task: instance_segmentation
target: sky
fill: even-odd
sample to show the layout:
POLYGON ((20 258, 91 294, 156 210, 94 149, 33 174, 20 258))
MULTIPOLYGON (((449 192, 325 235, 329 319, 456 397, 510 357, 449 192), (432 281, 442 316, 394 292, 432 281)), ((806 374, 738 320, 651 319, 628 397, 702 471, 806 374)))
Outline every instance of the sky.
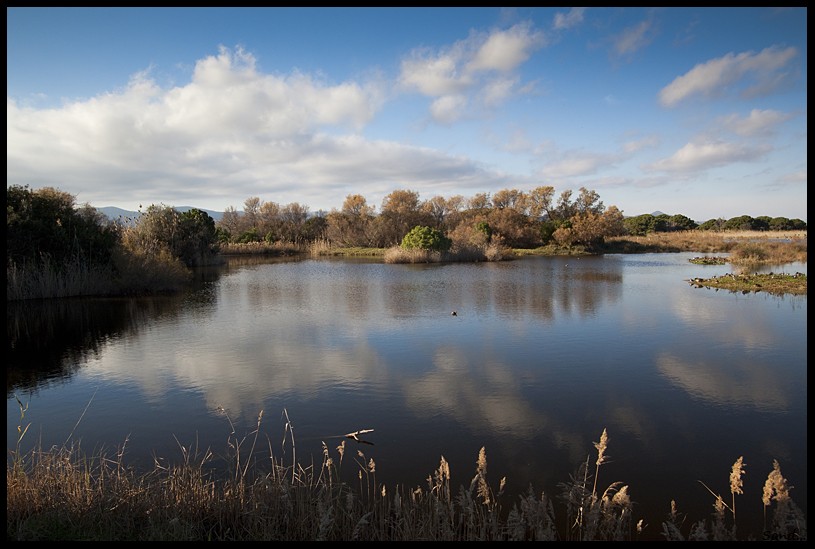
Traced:
POLYGON ((627 216, 657 212, 685 215, 698 222, 744 215, 807 219, 807 9, 803 8, 532 8, 47 8, 7 7, 7 186, 52 187, 73 194, 77 203, 135 211, 153 204, 223 211, 230 207, 241 211, 249 197, 285 205, 296 202, 314 211, 340 210, 347 196, 357 193, 379 212, 384 198, 395 190, 410 190, 422 200, 552 186, 556 193, 593 189, 606 207, 616 206, 627 216))

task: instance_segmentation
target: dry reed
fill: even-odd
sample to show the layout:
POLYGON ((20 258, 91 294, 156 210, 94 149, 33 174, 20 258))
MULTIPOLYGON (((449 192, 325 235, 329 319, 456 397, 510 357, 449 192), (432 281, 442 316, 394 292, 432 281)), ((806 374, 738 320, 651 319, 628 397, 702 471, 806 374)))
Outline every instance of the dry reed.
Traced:
MULTIPOLYGON (((567 520, 559 527, 553 498, 543 492, 537 496, 532 487, 514 500, 505 493, 505 477, 495 491, 488 480, 486 448, 479 450, 475 474, 468 486, 453 487, 449 464, 442 455, 438 469, 427 478, 427 488, 387 487, 377 481, 375 460, 356 450, 356 488, 341 471, 348 450, 345 439, 333 451, 323 440, 321 463, 304 465, 297 459, 293 424, 284 409, 283 456, 277 457, 269 443, 269 457, 259 461, 256 454, 263 413, 258 414, 256 426, 246 435, 238 438, 231 420, 226 452, 227 473, 216 474, 212 464, 217 459, 212 451, 179 445, 183 459, 172 466, 157 458, 153 470, 139 474, 123 462, 127 440, 111 457, 104 450, 90 457, 68 439, 62 447, 20 454, 20 443, 27 433, 26 407, 21 401, 17 446, 7 461, 7 541, 37 540, 230 541, 273 541, 324 540, 337 541, 638 540, 643 530, 642 520, 635 524, 628 486, 613 481, 601 494, 596 491, 599 467, 609 462, 605 453, 609 438, 605 429, 596 445, 595 476, 590 475, 588 457, 569 482, 561 485, 567 520)), ((789 496, 790 487, 775 461, 762 495, 766 511, 775 505, 765 530, 779 539, 806 538, 806 519, 789 496)), ((662 534, 668 540, 736 540, 735 512, 728 522, 724 500, 717 495, 711 524, 698 520, 683 534, 683 521, 673 501, 662 534)), ((740 457, 730 473, 731 494, 741 493, 744 461, 740 457)))

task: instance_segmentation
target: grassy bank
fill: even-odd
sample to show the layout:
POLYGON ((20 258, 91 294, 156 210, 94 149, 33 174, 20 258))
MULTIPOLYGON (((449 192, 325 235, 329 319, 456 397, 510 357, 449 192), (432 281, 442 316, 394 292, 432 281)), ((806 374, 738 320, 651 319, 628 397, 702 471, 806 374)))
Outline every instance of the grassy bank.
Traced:
MULTIPOLYGON (((126 465, 124 446, 112 454, 85 455, 77 444, 27 453, 11 452, 7 464, 7 540, 98 541, 272 541, 328 540, 339 541, 495 540, 626 541, 642 539, 644 527, 668 540, 806 539, 806 518, 790 497, 790 487, 776 462, 768 475, 762 497, 766 517, 764 525, 739 525, 735 499, 742 494, 743 458, 737 459, 729 473, 731 494, 712 494, 713 514, 690 522, 672 501, 662 525, 645 525, 635 515, 627 484, 600 479, 610 438, 604 429, 595 445, 596 455, 587 459, 554 495, 530 490, 523 494, 504 493, 504 478, 496 482, 487 478, 487 456, 483 447, 477 457, 475 471, 468 485, 452 485, 450 467, 444 458, 421 486, 387 486, 376 481, 376 464, 360 449, 358 433, 349 433, 335 449, 324 445, 320 464, 296 462, 295 439, 288 417, 283 442, 287 456, 276 457, 269 447, 271 458, 257 459, 262 412, 255 430, 239 440, 231 434, 222 474, 213 473, 214 453, 181 446, 182 460, 175 466, 157 458, 153 470, 141 474, 126 465)), ((21 441, 27 429, 21 425, 19 435, 21 441)))

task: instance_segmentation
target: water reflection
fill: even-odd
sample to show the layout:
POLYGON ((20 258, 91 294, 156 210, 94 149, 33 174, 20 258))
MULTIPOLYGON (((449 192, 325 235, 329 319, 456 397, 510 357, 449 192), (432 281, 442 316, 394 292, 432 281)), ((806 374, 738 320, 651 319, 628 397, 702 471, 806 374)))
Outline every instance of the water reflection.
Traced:
POLYGON ((659 357, 657 365, 660 372, 672 383, 686 391, 694 397, 705 399, 722 408, 730 409, 747 406, 770 412, 778 412, 787 411, 790 405, 786 388, 776 373, 768 371, 765 363, 741 361, 737 364, 700 360, 692 362, 683 357, 666 354, 659 357))
MULTIPOLYGON (((681 253, 587 258, 531 258, 499 264, 386 265, 378 261, 238 258, 202 280, 199 290, 176 300, 126 301, 128 307, 77 312, 79 321, 57 315, 44 321, 56 334, 61 326, 97 322, 106 326, 81 330, 71 338, 82 351, 58 362, 74 372, 72 389, 82 400, 101 387, 95 406, 102 420, 86 425, 86 437, 134 435, 155 444, 157 454, 171 455, 178 441, 223 442, 224 419, 214 411, 223 408, 238 427, 252 428, 261 409, 269 419, 285 408, 297 426, 303 453, 320 453, 321 437, 374 427, 375 446, 363 449, 381 465, 381 481, 419 484, 444 455, 464 480, 481 445, 488 448, 492 472, 510 475, 510 486, 524 491, 530 484, 551 489, 584 460, 605 426, 612 436, 614 480, 631 482, 643 507, 666 508, 672 498, 698 503, 701 517, 709 515, 709 494, 696 492, 700 476, 714 468, 725 480, 734 459, 744 453, 757 465, 779 458, 806 500, 806 300, 712 292, 689 287, 687 278, 724 274, 729 266, 694 266, 681 253), (664 470, 671 470, 671 493, 664 494, 664 470)), ((60 398, 43 398, 31 406, 32 414, 67 415, 60 398)), ((67 345, 54 342, 53 356, 64 356, 67 345)), ((760 495, 761 472, 748 480, 760 495)), ((37 348, 30 342, 26 352, 36 359, 37 348)), ((268 436, 280 438, 273 421, 268 436)))
POLYGON ((183 306, 183 300, 176 298, 124 299, 78 299, 40 300, 28 302, 7 302, 7 396, 18 390, 36 390, 40 385, 69 377, 88 361, 100 356, 108 343, 127 335, 133 335, 151 322, 161 317, 177 315, 183 306))

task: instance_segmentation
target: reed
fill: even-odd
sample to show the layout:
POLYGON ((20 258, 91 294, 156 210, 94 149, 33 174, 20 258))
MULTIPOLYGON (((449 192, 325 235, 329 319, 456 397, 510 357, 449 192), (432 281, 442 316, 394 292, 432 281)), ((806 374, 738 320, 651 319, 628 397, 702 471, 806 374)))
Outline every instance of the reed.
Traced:
POLYGON ((807 252, 807 231, 730 231, 722 232, 693 230, 689 231, 663 232, 650 233, 644 236, 633 236, 629 235, 607 238, 602 249, 607 253, 623 253, 696 252, 708 254, 721 253, 730 253, 732 262, 753 263, 775 263, 780 264, 798 261, 806 262, 807 252))
POLYGON ((259 241, 258 242, 236 243, 221 243, 219 252, 223 255, 271 255, 275 256, 286 255, 296 255, 310 252, 310 244, 296 242, 282 241, 271 242, 259 241))
MULTIPOLYGON (((174 465, 156 457, 153 469, 141 474, 124 462, 126 442, 112 453, 102 449, 89 456, 69 437, 63 446, 20 453, 20 443, 27 434, 26 405, 19 401, 20 417, 17 446, 7 459, 7 541, 41 540, 134 541, 288 541, 311 540, 344 541, 639 540, 643 530, 642 520, 634 524, 633 509, 627 485, 613 481, 602 493, 597 489, 600 466, 607 463, 608 434, 605 429, 595 447, 598 452, 592 476, 589 457, 567 483, 561 485, 560 503, 544 491, 538 495, 530 485, 528 491, 514 498, 505 492, 505 477, 494 487, 487 476, 487 449, 479 450, 471 483, 454 488, 449 464, 442 455, 438 469, 426 478, 426 487, 385 486, 376 479, 377 464, 358 447, 354 455, 347 440, 363 442, 352 433, 333 449, 323 440, 321 461, 305 465, 297 458, 294 427, 285 409, 282 454, 276 456, 269 441, 269 454, 259 457, 262 410, 252 431, 239 437, 227 413, 223 412, 230 426, 225 455, 218 457, 211 450, 179 445, 182 457, 174 465), (226 464, 226 472, 217 473, 216 461, 226 464), (351 465, 350 482, 343 468, 351 465)), ((790 487, 776 460, 765 485, 762 499, 767 515, 765 530, 770 539, 806 539, 806 519, 790 497, 790 487)), ((736 506, 728 507, 721 496, 716 496, 713 519, 696 521, 687 529, 674 501, 662 528, 667 540, 736 540, 736 506)), ((730 486, 733 497, 741 492, 742 457, 731 469, 730 486)))

